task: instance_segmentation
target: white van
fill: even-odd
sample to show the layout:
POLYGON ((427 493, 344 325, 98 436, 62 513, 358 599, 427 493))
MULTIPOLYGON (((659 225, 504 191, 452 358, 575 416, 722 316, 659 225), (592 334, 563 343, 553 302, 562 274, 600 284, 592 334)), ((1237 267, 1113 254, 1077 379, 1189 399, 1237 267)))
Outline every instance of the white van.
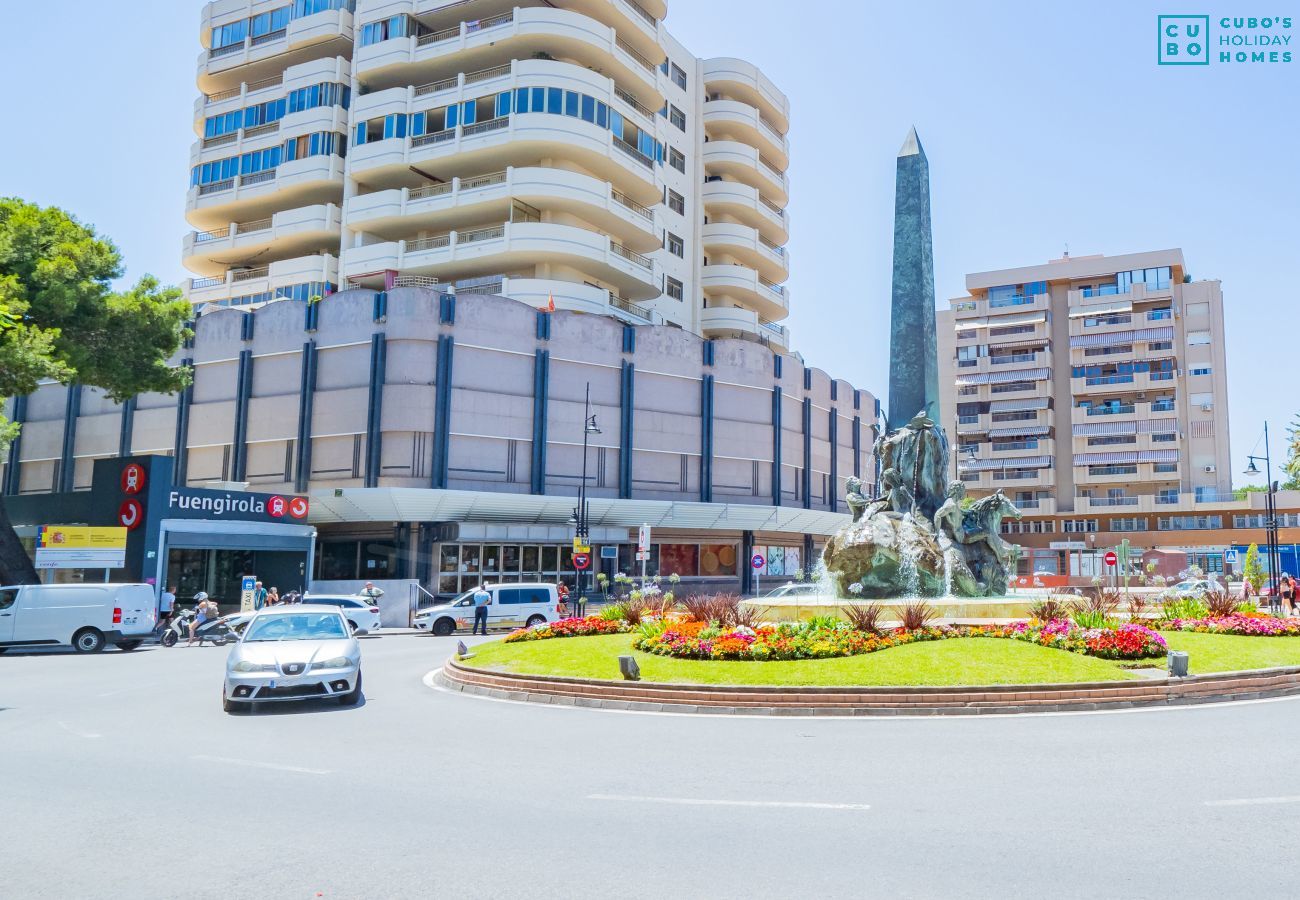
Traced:
MULTIPOLYGON (((488 608, 488 628, 521 628, 558 620, 559 596, 555 585, 547 583, 517 583, 513 584, 493 584, 486 588, 493 598, 488 608)), ((449 601, 420 610, 414 618, 414 627, 438 635, 449 635, 458 630, 472 630, 474 619, 474 588, 449 601)))
POLYGON ((48 585, 0 586, 0 651, 17 646, 72 645, 79 652, 88 653, 99 652, 109 643, 123 650, 134 650, 154 629, 157 619, 157 602, 153 587, 147 584, 61 584, 48 585))

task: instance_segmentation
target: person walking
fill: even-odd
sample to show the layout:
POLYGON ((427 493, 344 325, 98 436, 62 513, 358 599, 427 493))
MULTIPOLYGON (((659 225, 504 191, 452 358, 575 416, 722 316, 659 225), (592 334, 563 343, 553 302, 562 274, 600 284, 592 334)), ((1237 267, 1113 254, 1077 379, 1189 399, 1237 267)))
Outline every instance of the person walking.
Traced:
POLYGON ((367 599, 372 604, 377 605, 379 598, 384 595, 384 591, 373 584, 373 582, 367 581, 358 595, 367 599))
POLYGON ((1291 617, 1294 610, 1294 602, 1296 598, 1296 590, 1297 584, 1295 579, 1288 573, 1283 572, 1280 581, 1280 588, 1282 613, 1287 617, 1291 617))
POLYGON ((166 626, 172 618, 176 599, 175 594, 176 586, 164 588, 160 595, 158 625, 159 631, 164 630, 166 626))
POLYGON ((561 581, 557 583, 557 594, 558 598, 557 611, 557 615, 562 618, 568 616, 569 612, 568 608, 569 590, 567 586, 561 581))
POLYGON ((486 636, 487 632, 488 607, 491 603, 491 594, 487 589, 487 584, 481 584, 473 595, 474 605, 474 621, 472 634, 478 634, 481 624, 483 636, 486 636))
POLYGON ((268 592, 263 586, 263 582, 257 581, 255 584, 253 600, 254 611, 261 610, 266 604, 268 592))

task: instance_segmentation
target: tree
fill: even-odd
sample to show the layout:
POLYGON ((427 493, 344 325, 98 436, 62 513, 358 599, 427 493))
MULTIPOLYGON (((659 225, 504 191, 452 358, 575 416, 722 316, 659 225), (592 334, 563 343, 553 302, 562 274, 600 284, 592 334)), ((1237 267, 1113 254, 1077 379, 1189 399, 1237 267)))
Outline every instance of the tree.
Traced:
MULTIPOLYGON (((143 392, 175 393, 189 383, 190 371, 167 364, 187 335, 186 322, 191 314, 178 289, 164 286, 148 274, 125 292, 114 292, 111 283, 122 275, 121 256, 115 245, 59 208, 34 205, 16 198, 0 198, 0 398, 30 394, 44 378, 102 388, 111 399, 120 402, 143 392)), ((0 583, 34 583, 38 577, 12 526, 0 496, 0 583)), ((17 426, 0 414, 0 453, 4 452, 17 434, 17 426)))
POLYGON ((1300 490, 1300 415, 1291 424, 1288 429, 1288 454, 1284 469, 1288 479, 1280 487, 1285 490, 1300 490))
POLYGON ((1252 543, 1248 548, 1243 569, 1243 577, 1251 586, 1257 596, 1267 578, 1267 574, 1260 560, 1259 548, 1257 543, 1252 543))

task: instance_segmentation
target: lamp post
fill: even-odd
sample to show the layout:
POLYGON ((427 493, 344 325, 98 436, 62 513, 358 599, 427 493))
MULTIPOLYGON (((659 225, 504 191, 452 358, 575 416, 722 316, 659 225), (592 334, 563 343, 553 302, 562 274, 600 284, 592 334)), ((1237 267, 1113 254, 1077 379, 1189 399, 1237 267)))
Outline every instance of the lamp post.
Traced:
POLYGON ((1248 455, 1249 466, 1242 474, 1252 477, 1260 475, 1256 462, 1261 460, 1265 462, 1266 488, 1266 518, 1265 522, 1269 576, 1270 598, 1270 607, 1275 606, 1280 602, 1279 593, 1278 570, 1280 566, 1278 543, 1276 501, 1275 494, 1278 484, 1272 480, 1268 430, 1268 422, 1264 423, 1264 451, 1263 456, 1248 455))
MULTIPOLYGON (((602 433, 596 423, 596 416, 591 412, 590 399, 590 383, 587 382, 584 407, 582 457, 582 473, 579 491, 578 506, 573 513, 576 528, 575 537, 581 540, 584 546, 588 546, 589 528, 589 512, 586 494, 588 445, 590 435, 602 433)), ((580 616, 585 586, 585 570, 575 568, 575 610, 580 616)))

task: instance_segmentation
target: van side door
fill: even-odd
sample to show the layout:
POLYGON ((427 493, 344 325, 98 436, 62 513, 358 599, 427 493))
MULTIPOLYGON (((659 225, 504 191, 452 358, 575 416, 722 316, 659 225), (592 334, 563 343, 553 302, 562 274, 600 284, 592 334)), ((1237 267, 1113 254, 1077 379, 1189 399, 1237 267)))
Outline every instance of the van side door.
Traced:
POLYGON ((0 590, 0 644, 13 640, 14 631, 17 612, 17 597, 21 588, 6 588, 0 590))
POLYGON ((525 625, 530 617, 541 614, 548 622, 557 620, 556 609, 558 598, 552 596, 552 588, 544 586, 533 586, 519 589, 522 595, 519 608, 521 624, 525 625))
POLYGON ((501 587, 493 591, 493 601, 489 608, 488 618, 490 626, 499 627, 518 627, 523 623, 520 619, 520 605, 521 593, 518 588, 508 587, 501 587))

